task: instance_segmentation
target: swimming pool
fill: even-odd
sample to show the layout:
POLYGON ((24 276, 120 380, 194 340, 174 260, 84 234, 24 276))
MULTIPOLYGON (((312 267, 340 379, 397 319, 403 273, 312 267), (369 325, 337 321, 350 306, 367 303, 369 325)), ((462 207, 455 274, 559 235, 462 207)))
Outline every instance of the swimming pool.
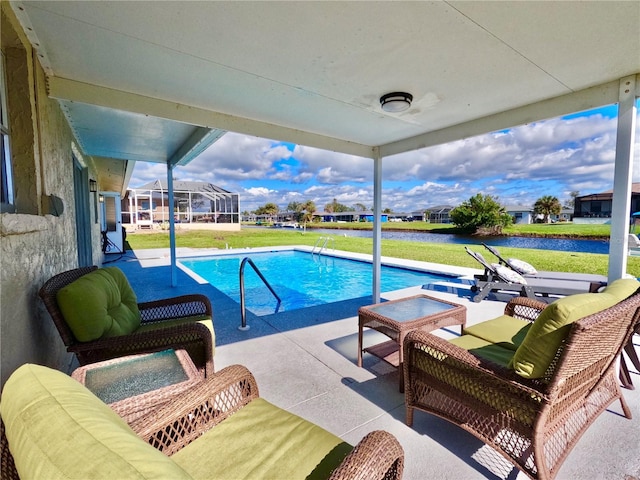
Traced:
MULTIPOLYGON (((284 250, 272 252, 248 252, 240 254, 224 254, 207 257, 181 258, 179 263, 239 303, 240 299, 239 274, 240 264, 245 257, 249 257, 255 264, 278 295, 282 301, 278 311, 287 311, 371 295, 372 291, 372 263, 333 256, 312 254, 294 250, 284 250)), ((435 281, 450 280, 455 277, 383 265, 381 279, 381 291, 385 292, 421 285, 435 281)), ((274 314, 277 301, 248 263, 244 268, 246 308, 256 315, 274 314)))

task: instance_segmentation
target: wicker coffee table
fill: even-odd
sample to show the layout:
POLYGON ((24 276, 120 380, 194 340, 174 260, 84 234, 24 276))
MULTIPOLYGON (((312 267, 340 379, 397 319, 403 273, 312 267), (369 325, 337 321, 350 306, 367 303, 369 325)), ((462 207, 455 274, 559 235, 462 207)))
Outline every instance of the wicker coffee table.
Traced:
POLYGON ((399 376, 400 392, 404 391, 404 381, 402 369, 403 359, 403 353, 402 344, 407 333, 413 330, 420 330, 428 332, 447 326, 458 325, 463 329, 466 323, 466 307, 450 302, 425 295, 417 295, 411 297, 360 307, 358 313, 359 319, 358 342, 358 366, 362 368, 362 360, 363 352, 370 353, 392 365, 399 368, 399 376), (391 340, 372 346, 363 348, 363 327, 368 327, 386 335, 391 340))
POLYGON ((71 376, 84 385, 128 422, 133 421, 168 401, 204 379, 185 350, 166 350, 160 352, 127 356, 78 367, 71 376))

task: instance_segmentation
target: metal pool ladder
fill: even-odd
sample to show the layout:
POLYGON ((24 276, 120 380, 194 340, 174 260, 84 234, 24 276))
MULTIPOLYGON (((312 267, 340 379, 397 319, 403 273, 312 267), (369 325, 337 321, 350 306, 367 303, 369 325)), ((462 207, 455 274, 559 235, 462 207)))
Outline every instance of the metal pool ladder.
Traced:
POLYGON ((335 250, 335 242, 333 237, 319 237, 314 246, 311 253, 312 255, 316 253, 316 249, 319 245, 320 247, 317 253, 320 255, 322 251, 326 249, 328 243, 331 242, 332 244, 333 250, 335 250))
POLYGON ((245 291, 244 284, 244 269, 247 262, 249 264, 271 292, 277 300, 277 303, 275 313, 277 313, 281 303, 281 299, 280 298, 252 260, 248 257, 245 257, 242 261, 239 270, 240 300, 241 315, 242 323, 239 329, 245 331, 250 328, 246 323, 245 291))

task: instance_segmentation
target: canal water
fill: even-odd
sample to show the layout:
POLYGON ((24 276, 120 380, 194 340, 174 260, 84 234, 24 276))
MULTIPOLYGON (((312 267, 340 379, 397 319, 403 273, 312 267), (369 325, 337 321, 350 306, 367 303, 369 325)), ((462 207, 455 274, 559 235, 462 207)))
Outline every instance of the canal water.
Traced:
MULTIPOLYGON (((387 239, 420 242, 439 243, 472 244, 482 245, 482 243, 499 248, 506 247, 574 252, 605 254, 609 254, 609 242, 605 240, 567 239, 523 237, 482 237, 448 234, 437 234, 421 232, 382 231, 382 238, 387 239)), ((327 234, 335 237, 342 236, 372 238, 372 231, 352 230, 314 229, 309 232, 327 234)))

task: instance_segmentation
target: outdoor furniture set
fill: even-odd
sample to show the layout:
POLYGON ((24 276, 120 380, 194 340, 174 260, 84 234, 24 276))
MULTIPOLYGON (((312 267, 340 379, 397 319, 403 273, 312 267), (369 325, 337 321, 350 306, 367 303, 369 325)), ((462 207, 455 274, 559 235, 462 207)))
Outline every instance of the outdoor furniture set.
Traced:
MULTIPOLYGON (((0 402, 2 478, 150 478, 269 478, 400 479, 403 471, 404 451, 394 436, 381 430, 369 433, 354 448, 327 431, 260 398, 254 376, 239 364, 213 372, 213 331, 200 323, 211 319, 211 304, 194 296, 186 297, 187 310, 177 300, 138 304, 121 270, 88 268, 60 274, 45 284, 41 293, 69 349, 84 359, 72 377, 46 367, 28 364, 17 369, 6 382, 0 402), (96 316, 101 309, 109 312, 102 325, 68 326, 66 321, 81 304, 96 316), (137 307, 144 318, 173 317, 169 327, 145 329, 127 316, 137 307), (83 329, 103 334, 88 340, 83 329), (103 297, 98 307, 84 297, 103 297), (110 343, 117 338, 124 340, 125 348, 110 343), (153 381, 143 378, 150 370, 153 381), (110 293, 98 295, 100 288, 110 293)), ((407 425, 412 426, 415 409, 438 415, 475 435, 532 478, 553 478, 583 433, 606 408, 618 399, 625 417, 632 418, 613 371, 624 346, 635 355, 631 338, 640 328, 640 281, 622 278, 597 293, 578 294, 559 299, 550 305, 524 296, 511 299, 501 317, 466 327, 466 307, 424 295, 359 308, 358 365, 365 350, 399 366, 404 383, 407 425), (363 327, 372 328, 392 338, 386 345, 363 348, 363 327), (461 325, 462 336, 447 341, 428 332, 449 325, 461 325)))
POLYGON ((586 430, 613 403, 619 400, 624 417, 631 418, 631 413, 623 397, 615 375, 616 362, 624 346, 633 349, 632 336, 640 328, 640 283, 635 279, 622 279, 614 282, 599 293, 587 293, 568 296, 549 304, 525 297, 517 297, 508 302, 503 316, 464 328, 462 336, 449 341, 431 334, 419 331, 409 332, 404 343, 404 369, 407 424, 412 425, 415 409, 434 414, 459 426, 492 447, 529 477, 543 479, 554 478, 563 462, 586 430))
POLYGON ((256 381, 247 368, 237 365, 213 373, 213 333, 210 304, 207 298, 197 295, 139 304, 125 276, 119 269, 90 267, 60 274, 48 281, 40 292, 69 350, 75 353, 82 364, 71 376, 43 366, 28 364, 19 367, 7 380, 0 399, 0 438, 1 478, 75 478, 92 479, 115 478, 260 478, 401 479, 404 465, 404 453, 395 436, 383 431, 371 431, 354 448, 329 432, 260 398, 256 381))

